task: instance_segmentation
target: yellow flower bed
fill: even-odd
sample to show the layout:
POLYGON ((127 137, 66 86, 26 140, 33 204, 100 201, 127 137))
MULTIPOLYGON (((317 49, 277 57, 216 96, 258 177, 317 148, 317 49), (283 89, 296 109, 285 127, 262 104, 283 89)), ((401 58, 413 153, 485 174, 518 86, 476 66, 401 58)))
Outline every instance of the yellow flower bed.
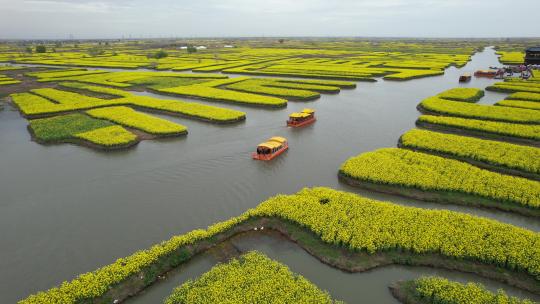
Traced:
POLYGON ((96 108, 109 106, 126 105, 132 105, 157 110, 161 110, 204 119, 209 121, 224 122, 236 121, 245 119, 245 112, 201 104, 176 100, 159 99, 146 96, 140 96, 121 90, 90 85, 77 83, 62 83, 63 86, 95 92, 108 94, 119 97, 114 99, 103 99, 87 96, 80 94, 50 88, 32 90, 32 93, 17 93, 11 95, 12 100, 18 107, 22 113, 28 116, 43 114, 59 113, 70 111, 96 108), (51 102, 49 99, 55 100, 57 103, 51 102))
POLYGON ((417 123, 428 123, 433 125, 479 132, 498 135, 527 139, 540 140, 540 125, 530 125, 511 123, 470 119, 455 117, 423 115, 418 118, 417 123))
POLYGON ((540 241, 540 234, 525 229, 491 220, 470 215, 446 210, 433 210, 402 206, 386 202, 375 201, 351 193, 341 192, 326 188, 305 189, 294 195, 278 195, 239 216, 211 226, 206 230, 197 230, 178 236, 124 258, 120 258, 111 264, 81 275, 69 282, 64 283, 45 292, 41 292, 22 300, 18 304, 53 303, 77 303, 85 299, 90 299, 101 296, 112 287, 122 282, 132 275, 143 273, 145 268, 173 252, 186 245, 209 239, 219 233, 228 230, 252 217, 276 217, 287 220, 312 231, 326 243, 354 250, 372 253, 384 251, 401 250, 419 254, 433 253, 448 257, 490 265, 494 265, 510 270, 523 271, 540 280, 540 253, 537 245, 540 241))
POLYGON ((382 77, 387 80, 408 80, 420 78, 434 76, 441 75, 445 74, 443 70, 403 70, 399 72, 382 77))
POLYGON ((437 95, 437 97, 448 100, 460 101, 475 102, 481 99, 484 95, 484 91, 480 89, 474 88, 454 88, 443 92, 437 95))
POLYGON ((438 277, 422 277, 415 280, 406 282, 407 285, 411 285, 414 297, 426 304, 441 304, 439 303, 449 304, 535 304, 532 300, 518 298, 509 296, 501 289, 494 293, 487 289, 481 284, 472 282, 465 284, 458 282, 450 281, 444 278, 438 277))
POLYGON ((351 158, 341 165, 340 172, 350 178, 377 184, 416 189, 423 191, 436 191, 468 194, 488 199, 499 204, 509 204, 534 209, 540 209, 540 182, 530 180, 523 178, 500 174, 479 168, 463 162, 432 155, 395 148, 386 148, 364 153, 351 158))
POLYGON ((540 93, 533 93, 521 92, 517 92, 512 94, 505 98, 508 99, 522 100, 529 101, 540 101, 540 93))
POLYGON ((488 105, 473 104, 456 101, 445 100, 437 97, 431 97, 424 100, 420 103, 420 107, 426 110, 440 114, 451 116, 455 116, 469 118, 474 118, 486 120, 520 123, 536 124, 540 124, 540 112, 532 110, 516 108, 503 107, 488 105))
POLYGON ((129 104, 145 108, 165 111, 199 118, 211 121, 222 122, 236 121, 244 119, 246 114, 243 112, 224 108, 196 103, 177 100, 173 100, 159 99, 147 96, 140 96, 121 90, 77 83, 60 83, 64 86, 87 90, 94 92, 126 97, 117 100, 118 103, 123 104, 129 104))
POLYGON ((532 173, 540 173, 540 148, 512 144, 498 141, 486 140, 470 137, 441 133, 425 130, 413 129, 401 136, 400 141, 403 147, 447 154, 455 156, 467 158, 496 166, 520 170, 520 171, 532 173))
POLYGON ((182 86, 172 88, 160 89, 158 91, 166 93, 173 93, 181 96, 201 98, 212 100, 223 101, 235 103, 277 107, 283 107, 287 105, 287 100, 280 98, 240 92, 231 91, 207 86, 195 84, 196 85, 182 86))
POLYGON ((189 280, 177 288, 173 292, 163 303, 168 304, 201 304, 222 303, 237 304, 252 303, 315 303, 320 304, 343 303, 338 301, 333 301, 328 293, 319 289, 312 283, 300 275, 292 273, 288 267, 276 261, 272 260, 260 253, 253 251, 245 254, 224 264, 217 265, 194 281, 189 280))
POLYGON ((540 102, 534 101, 520 100, 510 99, 506 99, 498 102, 494 105, 519 108, 535 110, 540 110, 540 102))
POLYGON ((87 111, 86 113, 92 117, 97 118, 105 119, 122 125, 139 129, 151 134, 162 135, 166 135, 183 134, 187 132, 187 128, 185 126, 135 111, 128 107, 120 106, 118 107, 114 107, 100 108, 87 111))
POLYGON ((85 140, 98 145, 107 147, 130 144, 137 141, 137 136, 120 126, 110 126, 81 133, 75 134, 75 137, 85 140))

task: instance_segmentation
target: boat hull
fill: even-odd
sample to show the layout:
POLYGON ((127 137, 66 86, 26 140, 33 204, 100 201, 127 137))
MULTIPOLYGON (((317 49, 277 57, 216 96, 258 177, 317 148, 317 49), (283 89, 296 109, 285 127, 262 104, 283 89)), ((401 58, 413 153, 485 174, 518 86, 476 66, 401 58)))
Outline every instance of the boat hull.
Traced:
POLYGON ((459 82, 463 83, 471 81, 471 78, 473 77, 469 76, 460 76, 459 81, 459 82))
POLYGON ((313 123, 317 120, 316 119, 315 117, 312 118, 301 122, 295 123, 288 121, 287 122, 287 126, 290 127, 302 127, 313 123))
POLYGON ((252 158, 256 160, 268 161, 271 160, 285 152, 287 149, 288 151, 288 144, 285 144, 284 146, 275 152, 271 154, 259 154, 255 152, 252 153, 252 158))

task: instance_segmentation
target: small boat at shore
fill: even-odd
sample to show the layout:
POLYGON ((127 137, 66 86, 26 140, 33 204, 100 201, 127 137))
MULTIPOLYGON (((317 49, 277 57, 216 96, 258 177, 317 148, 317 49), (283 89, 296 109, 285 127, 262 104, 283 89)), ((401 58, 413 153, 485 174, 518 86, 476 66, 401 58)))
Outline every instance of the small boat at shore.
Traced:
POLYGON ((256 152, 252 152, 252 158, 257 160, 261 160, 268 161, 278 156, 284 152, 288 149, 288 143, 286 138, 277 136, 269 139, 269 140, 258 145, 256 152))
POLYGON ((316 120, 315 115, 315 111, 312 109, 305 108, 307 109, 304 109, 300 112, 296 112, 289 115, 289 119, 287 121, 287 126, 292 127, 302 127, 315 122, 316 120))
POLYGON ((479 70, 474 73, 475 78, 476 77, 481 77, 494 78, 497 74, 497 70, 479 70))
POLYGON ((462 74, 459 78, 459 81, 460 83, 472 81, 471 80, 472 77, 470 73, 466 73, 462 74))

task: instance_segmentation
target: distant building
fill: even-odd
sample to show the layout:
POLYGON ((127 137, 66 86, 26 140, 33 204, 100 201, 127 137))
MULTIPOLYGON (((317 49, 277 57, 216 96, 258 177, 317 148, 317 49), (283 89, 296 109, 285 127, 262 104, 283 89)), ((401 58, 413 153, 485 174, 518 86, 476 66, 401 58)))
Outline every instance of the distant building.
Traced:
POLYGON ((224 45, 224 48, 234 48, 234 46, 232 45, 224 45))
POLYGON ((525 64, 540 64, 540 46, 536 46, 538 47, 531 47, 525 50, 525 64))
POLYGON ((184 50, 185 50, 189 47, 185 46, 181 46, 181 47, 178 48, 184 50))
POLYGON ((208 48, 205 46, 197 46, 196 49, 199 50, 204 50, 208 48))

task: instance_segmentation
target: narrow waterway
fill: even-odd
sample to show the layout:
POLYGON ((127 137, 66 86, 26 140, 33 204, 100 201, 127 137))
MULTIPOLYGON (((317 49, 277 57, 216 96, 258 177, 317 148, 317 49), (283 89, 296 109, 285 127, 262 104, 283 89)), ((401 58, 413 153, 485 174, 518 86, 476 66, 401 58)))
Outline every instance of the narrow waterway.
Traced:
MULTIPOLYGON (((394 147, 400 135, 412 128, 419 114, 415 107, 422 99, 458 85, 457 80, 461 73, 498 64, 492 48, 473 56, 473 60, 462 69, 450 68, 441 76, 403 82, 381 81, 374 83, 359 82, 355 90, 343 90, 339 95, 325 95, 313 102, 290 102, 286 109, 272 110, 196 101, 246 111, 246 122, 228 126, 215 125, 193 120, 162 116, 187 126, 190 134, 183 138, 141 142, 134 150, 106 153, 71 145, 44 146, 32 142, 26 129, 27 121, 9 106, 0 112, 0 241, 0 303, 11 303, 37 291, 47 289, 82 272, 87 272, 175 235, 206 226, 239 214, 277 193, 293 193, 304 187, 325 186, 359 193, 370 197, 423 208, 442 208, 466 212, 540 231, 540 224, 537 220, 503 212, 422 202, 350 188, 339 183, 336 174, 341 163, 353 155, 383 147, 394 147), (267 163, 250 160, 250 153, 257 144, 274 135, 287 136, 291 149, 275 161, 267 163), (317 109, 318 123, 299 130, 285 128, 287 114, 307 106, 317 109)), ((313 258, 291 251, 291 261, 277 249, 271 255, 324 288, 330 289, 332 276, 323 275, 319 278, 305 269, 314 263, 313 258)), ((363 274, 357 283, 372 281, 374 286, 377 276, 385 277, 386 269, 363 274)), ((503 98, 504 94, 488 92, 481 103, 492 103, 503 98)), ((467 86, 483 88, 493 82, 486 79, 473 79, 467 86)), ((358 298, 375 299, 370 297, 370 289, 356 288, 358 298)), ((347 298, 346 291, 330 290, 335 298, 347 298)), ((397 267, 384 282, 393 281, 396 274, 404 269, 397 267)), ((207 266, 213 262, 201 262, 207 266)))
MULTIPOLYGON (((234 237, 230 243, 242 253, 254 250, 258 251, 286 265, 294 272, 302 275, 319 287, 329 292, 334 299, 342 300, 348 303, 401 303, 391 295, 388 289, 390 285, 398 281, 415 279, 424 276, 440 276, 463 283, 472 282, 478 282, 495 292, 500 289, 513 296, 540 301, 540 296, 491 280, 476 275, 426 267, 415 267, 395 265, 378 268, 362 273, 348 273, 331 267, 322 263, 295 244, 274 232, 270 233, 252 232, 234 237)), ((160 281, 133 298, 129 299, 126 304, 160 303, 177 287, 188 280, 194 280, 211 269, 215 264, 228 262, 221 253, 212 250, 197 257, 168 274, 165 279, 160 281)))

